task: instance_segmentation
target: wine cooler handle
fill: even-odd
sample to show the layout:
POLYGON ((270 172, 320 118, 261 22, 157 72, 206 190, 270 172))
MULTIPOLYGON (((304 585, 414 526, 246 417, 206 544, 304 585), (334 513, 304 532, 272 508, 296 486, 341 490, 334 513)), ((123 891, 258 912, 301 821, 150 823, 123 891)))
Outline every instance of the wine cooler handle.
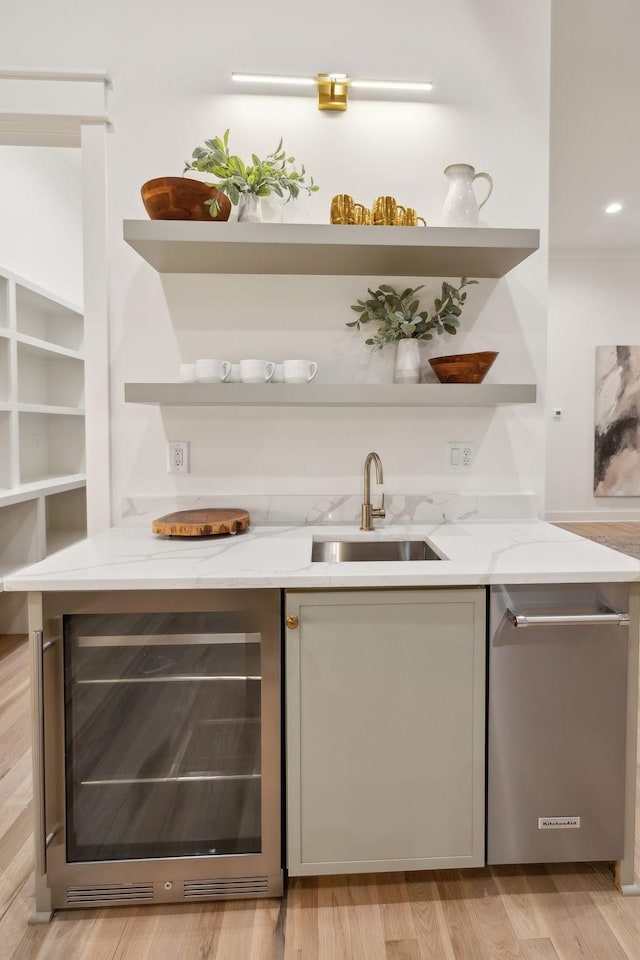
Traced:
POLYGON ((36 867, 36 876, 42 876, 46 871, 46 849, 47 845, 45 795, 44 701, 44 654, 56 641, 43 642, 43 630, 37 630, 33 632, 32 657, 33 683, 32 687, 34 724, 33 739, 34 794, 35 804, 34 814, 36 867))

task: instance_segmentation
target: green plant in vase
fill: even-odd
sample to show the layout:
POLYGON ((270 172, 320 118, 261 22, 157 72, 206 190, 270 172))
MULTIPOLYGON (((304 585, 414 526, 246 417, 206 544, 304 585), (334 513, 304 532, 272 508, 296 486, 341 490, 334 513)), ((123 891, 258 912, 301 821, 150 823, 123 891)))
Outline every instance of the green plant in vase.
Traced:
MULTIPOLYGON (((307 173, 303 164, 298 172, 294 165, 296 157, 288 156, 283 148, 281 138, 275 150, 261 160, 254 152, 251 156, 251 163, 246 163, 238 156, 230 154, 228 145, 229 129, 223 136, 204 141, 204 146, 197 146, 192 152, 192 160, 186 162, 185 170, 195 170, 214 174, 217 179, 213 186, 226 195, 233 204, 239 206, 238 220, 261 221, 259 210, 259 199, 274 194, 288 202, 298 197, 301 190, 312 193, 319 189, 311 176, 306 182, 307 173)), ((217 204, 215 200, 206 201, 212 216, 217 216, 217 204)))
POLYGON ((421 371, 418 341, 429 340, 444 333, 455 335, 460 324, 460 317, 468 294, 464 288, 479 282, 462 277, 457 287, 445 281, 442 282, 441 295, 435 298, 431 310, 420 310, 419 300, 416 295, 425 285, 406 289, 400 293, 390 284, 382 284, 374 290, 368 288, 369 299, 361 299, 351 306, 352 310, 359 314, 358 318, 346 325, 359 331, 362 326, 372 322, 377 323, 377 332, 365 341, 374 351, 382 349, 388 343, 397 343, 396 367, 394 377, 395 382, 419 382, 421 371))

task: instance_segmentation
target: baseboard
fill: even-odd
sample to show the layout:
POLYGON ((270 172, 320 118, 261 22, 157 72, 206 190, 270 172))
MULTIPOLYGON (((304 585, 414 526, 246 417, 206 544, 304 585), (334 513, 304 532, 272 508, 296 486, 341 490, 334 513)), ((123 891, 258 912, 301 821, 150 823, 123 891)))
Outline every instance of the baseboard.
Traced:
POLYGON ((638 509, 614 511, 608 510, 604 511, 546 511, 543 518, 548 522, 552 523, 563 522, 605 522, 609 523, 614 522, 640 522, 640 505, 638 509))

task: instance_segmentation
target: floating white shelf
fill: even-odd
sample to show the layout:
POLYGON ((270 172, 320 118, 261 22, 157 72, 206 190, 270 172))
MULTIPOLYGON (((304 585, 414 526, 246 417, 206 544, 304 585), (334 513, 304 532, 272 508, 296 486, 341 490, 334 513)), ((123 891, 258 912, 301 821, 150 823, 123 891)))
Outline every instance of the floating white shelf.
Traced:
POLYGON ((539 248, 539 230, 473 227, 398 227, 313 224, 264 224, 174 221, 150 221, 124 220, 124 240, 160 273, 195 273, 417 277, 444 277, 463 276, 485 278, 501 278, 539 248))
POLYGON ((532 384, 335 384, 215 384, 193 383, 125 383, 125 401, 130 402, 176 406, 234 405, 239 406, 378 406, 431 406, 435 407, 464 406, 489 406, 511 404, 534 403, 536 399, 536 386, 532 384))

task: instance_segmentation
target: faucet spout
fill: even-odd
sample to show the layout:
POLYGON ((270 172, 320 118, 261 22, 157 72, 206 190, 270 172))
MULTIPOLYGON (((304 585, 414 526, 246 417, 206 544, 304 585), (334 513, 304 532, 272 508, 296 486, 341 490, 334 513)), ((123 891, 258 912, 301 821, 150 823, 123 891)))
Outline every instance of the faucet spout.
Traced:
POLYGON ((377 517, 384 518, 386 514, 384 507, 384 494, 383 492, 380 507, 374 508, 371 504, 370 484, 371 480, 371 467, 372 463, 375 465, 377 485, 381 485, 383 481, 383 470, 381 461, 379 455, 375 452, 370 452, 366 458, 364 466, 364 494, 362 508, 361 530, 366 531, 373 531, 373 518, 377 517))

